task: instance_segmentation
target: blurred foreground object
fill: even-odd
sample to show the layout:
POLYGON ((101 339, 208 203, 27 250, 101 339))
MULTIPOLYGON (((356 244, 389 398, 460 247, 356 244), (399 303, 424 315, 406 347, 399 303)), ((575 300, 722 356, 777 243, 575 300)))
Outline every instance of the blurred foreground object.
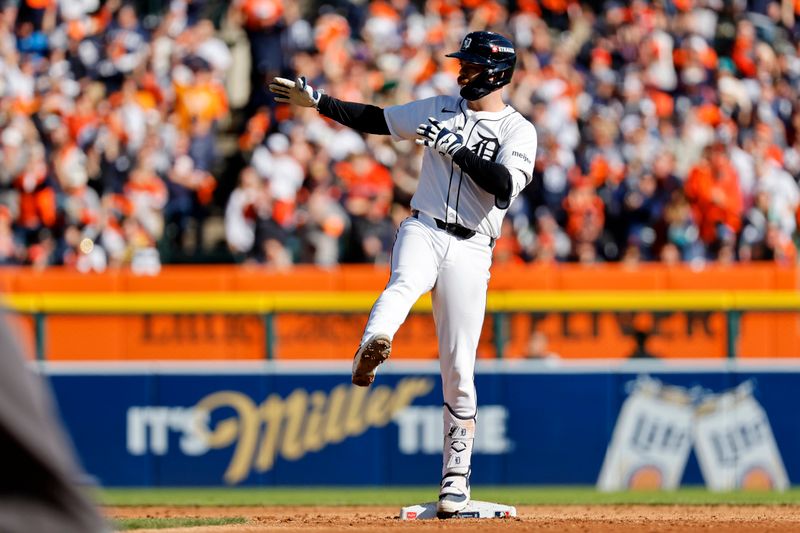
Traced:
POLYGON ((82 475, 75 461, 70 447, 57 419, 50 392, 38 376, 28 368, 18 344, 2 315, 0 322, 0 427, 0 530, 4 533, 93 533, 110 531, 92 502, 75 483, 82 475))

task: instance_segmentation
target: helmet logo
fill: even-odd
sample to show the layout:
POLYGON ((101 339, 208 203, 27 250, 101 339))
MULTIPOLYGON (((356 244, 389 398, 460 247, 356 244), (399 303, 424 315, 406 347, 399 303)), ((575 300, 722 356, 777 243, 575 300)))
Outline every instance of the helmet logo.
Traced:
POLYGON ((494 45, 492 45, 491 48, 491 52, 493 53, 497 53, 499 51, 498 46, 494 45))
POLYGON ((465 50, 469 48, 472 40, 471 37, 465 37, 465 38, 462 44, 462 49, 465 50))

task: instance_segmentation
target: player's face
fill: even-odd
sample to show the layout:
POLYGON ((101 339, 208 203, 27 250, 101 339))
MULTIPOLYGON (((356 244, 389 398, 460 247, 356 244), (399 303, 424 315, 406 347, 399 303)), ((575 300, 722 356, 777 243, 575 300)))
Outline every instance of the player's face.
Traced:
POLYGON ((460 68, 457 81, 460 86, 465 86, 474 78, 482 72, 485 67, 477 64, 463 61, 460 61, 460 68))

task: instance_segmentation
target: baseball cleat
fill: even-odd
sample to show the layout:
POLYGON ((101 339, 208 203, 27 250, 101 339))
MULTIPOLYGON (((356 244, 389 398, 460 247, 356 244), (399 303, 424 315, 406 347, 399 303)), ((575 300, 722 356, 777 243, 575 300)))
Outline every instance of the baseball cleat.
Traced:
POLYGON ((366 387, 372 384, 375 378, 376 368, 387 359, 389 358, 391 351, 391 340, 387 334, 375 334, 359 347, 354 357, 352 373, 352 383, 358 386, 366 387))
POLYGON ((466 508, 470 501, 470 492, 469 481, 467 476, 457 474, 453 475, 447 475, 442 481, 437 508, 437 516, 440 518, 449 518, 466 508))

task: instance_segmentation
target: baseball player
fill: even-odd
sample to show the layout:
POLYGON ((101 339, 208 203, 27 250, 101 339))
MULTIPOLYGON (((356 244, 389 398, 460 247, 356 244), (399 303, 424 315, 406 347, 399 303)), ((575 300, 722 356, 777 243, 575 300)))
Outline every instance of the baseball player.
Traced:
POLYGON ((476 351, 483 323, 492 252, 506 210, 532 178, 537 138, 534 126, 504 101, 500 89, 510 82, 517 58, 512 42, 499 34, 480 31, 467 34, 458 51, 447 55, 461 61, 459 74, 460 96, 441 95, 383 109, 375 106, 341 101, 313 89, 302 76, 294 80, 275 78, 269 87, 278 101, 317 109, 323 115, 364 133, 391 135, 395 141, 412 140, 425 147, 418 187, 411 201, 412 215, 401 223, 392 252, 390 281, 373 307, 353 363, 352 383, 367 387, 374 381, 376 368, 390 356, 392 338, 420 296, 432 290, 433 313, 437 331, 444 400, 444 443, 442 478, 437 511, 442 518, 462 511, 470 501, 471 456, 476 426, 477 403, 474 379, 476 351))

